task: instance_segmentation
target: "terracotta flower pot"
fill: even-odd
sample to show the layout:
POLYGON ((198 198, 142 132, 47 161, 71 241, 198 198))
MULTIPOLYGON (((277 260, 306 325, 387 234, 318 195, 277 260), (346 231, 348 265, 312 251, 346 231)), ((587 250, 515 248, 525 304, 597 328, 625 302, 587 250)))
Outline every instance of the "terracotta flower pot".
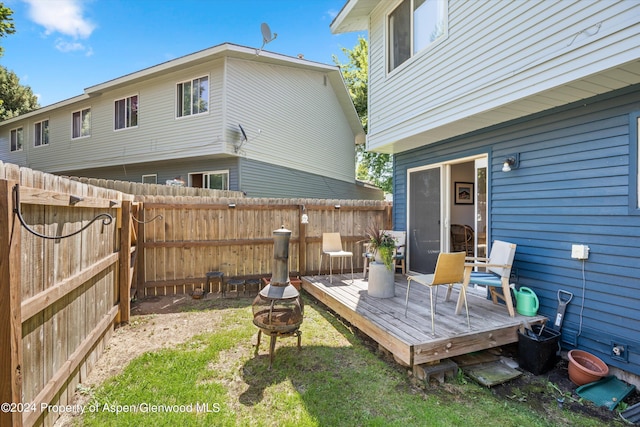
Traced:
POLYGON ((568 352, 569 366, 568 370, 570 380, 575 384, 579 386, 585 384, 597 381, 608 374, 609 370, 608 366, 601 360, 597 357, 585 351, 577 350, 572 350, 568 352))

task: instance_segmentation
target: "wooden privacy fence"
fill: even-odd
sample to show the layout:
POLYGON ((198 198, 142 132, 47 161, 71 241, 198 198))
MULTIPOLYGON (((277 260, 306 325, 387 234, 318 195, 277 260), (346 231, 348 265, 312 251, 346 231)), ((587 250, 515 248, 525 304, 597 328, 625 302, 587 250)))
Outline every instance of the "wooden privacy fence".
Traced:
POLYGON ((328 272, 328 263, 319 266, 323 232, 340 232, 343 242, 343 249, 353 252, 354 269, 363 269, 362 245, 367 227, 375 222, 382 228, 391 228, 391 203, 374 201, 299 199, 215 199, 180 197, 144 197, 139 227, 138 244, 140 248, 137 270, 137 291, 139 296, 187 293, 204 284, 206 272, 221 271, 225 277, 257 278, 271 275, 273 256, 273 231, 283 226, 292 231, 289 252, 289 271, 295 276, 328 272), (302 215, 308 216, 308 224, 302 223, 302 215))
MULTIPOLYGON (((258 278, 271 275, 273 258, 273 230, 284 226, 292 231, 289 252, 289 269, 292 274, 306 275, 319 273, 322 232, 341 232, 345 249, 354 252, 354 269, 362 269, 362 244, 367 226, 374 223, 383 228, 391 228, 391 204, 379 201, 252 199, 239 196, 235 198, 175 196, 149 195, 145 188, 135 187, 136 196, 0 162, 0 404, 10 404, 0 411, 0 427, 15 426, 52 425, 59 415, 54 409, 71 403, 77 385, 84 380, 99 357, 116 324, 129 321, 131 290, 137 291, 140 296, 186 293, 203 284, 207 271, 222 271, 226 277, 258 278), (309 223, 301 222, 304 215, 309 223)), ((329 270, 326 263, 321 272, 329 270)))
POLYGON ((130 217, 135 207, 130 196, 111 190, 94 187, 38 172, 0 163, 0 246, 3 254, 0 260, 0 388, 0 403, 11 403, 0 412, 0 426, 31 426, 37 424, 52 424, 59 415, 49 411, 49 405, 65 405, 70 402, 77 384, 83 380, 101 353, 115 322, 128 320, 132 255, 131 236, 134 230, 130 217))

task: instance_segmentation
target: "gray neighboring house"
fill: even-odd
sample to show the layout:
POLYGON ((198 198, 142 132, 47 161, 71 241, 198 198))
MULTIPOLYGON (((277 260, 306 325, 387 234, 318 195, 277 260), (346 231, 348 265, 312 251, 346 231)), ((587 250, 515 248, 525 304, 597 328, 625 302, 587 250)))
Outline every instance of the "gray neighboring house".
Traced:
POLYGON ((474 231, 474 253, 488 254, 495 239, 517 243, 512 282, 533 289, 540 299, 540 313, 548 316, 552 327, 558 307, 558 290, 573 293, 561 328, 563 349, 579 348, 595 354, 619 374, 633 373, 637 384, 640 373, 640 201, 639 137, 640 117, 640 1, 581 1, 348 0, 332 24, 332 32, 369 31, 369 97, 367 150, 394 154, 394 228, 407 231, 407 267, 412 272, 432 273, 438 253, 451 251, 450 224, 469 225, 474 231), (589 247, 585 260, 573 257, 573 245, 589 247), (458 197, 469 189, 473 198, 458 197))
POLYGON ((361 199, 380 199, 384 196, 379 189, 355 180, 355 144, 364 142, 364 132, 338 67, 272 53, 226 43, 117 78, 85 89, 83 94, 0 123, 0 160, 54 174, 119 180, 243 191, 250 197, 361 199))

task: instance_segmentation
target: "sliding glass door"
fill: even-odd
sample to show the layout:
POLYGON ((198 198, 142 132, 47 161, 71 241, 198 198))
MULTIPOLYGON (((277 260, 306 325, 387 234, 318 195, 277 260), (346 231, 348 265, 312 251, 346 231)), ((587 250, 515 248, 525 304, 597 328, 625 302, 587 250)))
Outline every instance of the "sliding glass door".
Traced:
POLYGON ((441 250, 441 241, 442 193, 441 189, 442 181, 442 166, 437 166, 419 170, 409 171, 408 176, 409 187, 408 220, 407 227, 408 233, 407 238, 409 246, 408 255, 410 270, 419 273, 429 274, 434 272, 438 255, 441 250))
POLYGON ((409 271, 417 273, 430 274, 434 272, 439 252, 450 252, 451 244, 450 223, 463 224, 473 230, 473 253, 477 256, 486 256, 488 229, 487 188, 487 155, 482 155, 456 159, 445 163, 411 169, 407 170, 407 240, 408 250, 407 258, 409 271), (465 188, 471 189, 464 199, 459 199, 455 193, 457 188, 456 184, 465 184, 465 188))

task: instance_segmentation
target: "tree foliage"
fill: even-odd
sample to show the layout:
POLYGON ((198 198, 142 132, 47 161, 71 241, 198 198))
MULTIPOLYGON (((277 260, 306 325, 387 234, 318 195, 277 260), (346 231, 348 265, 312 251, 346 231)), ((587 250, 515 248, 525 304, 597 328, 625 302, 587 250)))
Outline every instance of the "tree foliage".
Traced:
MULTIPOLYGON (((8 119, 33 110, 39 107, 37 98, 33 93, 29 86, 22 86, 17 75, 13 72, 0 65, 0 120, 8 119)), ((9 34, 15 33, 15 29, 11 16, 14 11, 4 6, 4 3, 0 3, 0 37, 5 37, 9 34)), ((4 51, 0 46, 0 57, 4 51)))
MULTIPOLYGON (((15 29, 12 16, 13 12, 11 9, 4 6, 4 3, 0 2, 0 37, 5 37, 9 34, 15 33, 15 29)), ((0 57, 3 53, 3 49, 0 45, 0 57)))
POLYGON ((33 93, 30 87, 21 85, 18 76, 13 72, 0 65, 0 120, 5 120, 34 110, 39 108, 38 99, 33 93))
MULTIPOLYGON (((333 57, 334 63, 341 67, 342 74, 365 132, 368 130, 368 44, 365 38, 359 37, 358 44, 351 49, 341 49, 348 59, 347 63, 339 63, 337 57, 333 57)), ((379 187, 388 193, 392 193, 392 168, 391 155, 366 151, 365 145, 358 145, 356 149, 357 158, 356 177, 361 180, 370 182, 379 187)))

